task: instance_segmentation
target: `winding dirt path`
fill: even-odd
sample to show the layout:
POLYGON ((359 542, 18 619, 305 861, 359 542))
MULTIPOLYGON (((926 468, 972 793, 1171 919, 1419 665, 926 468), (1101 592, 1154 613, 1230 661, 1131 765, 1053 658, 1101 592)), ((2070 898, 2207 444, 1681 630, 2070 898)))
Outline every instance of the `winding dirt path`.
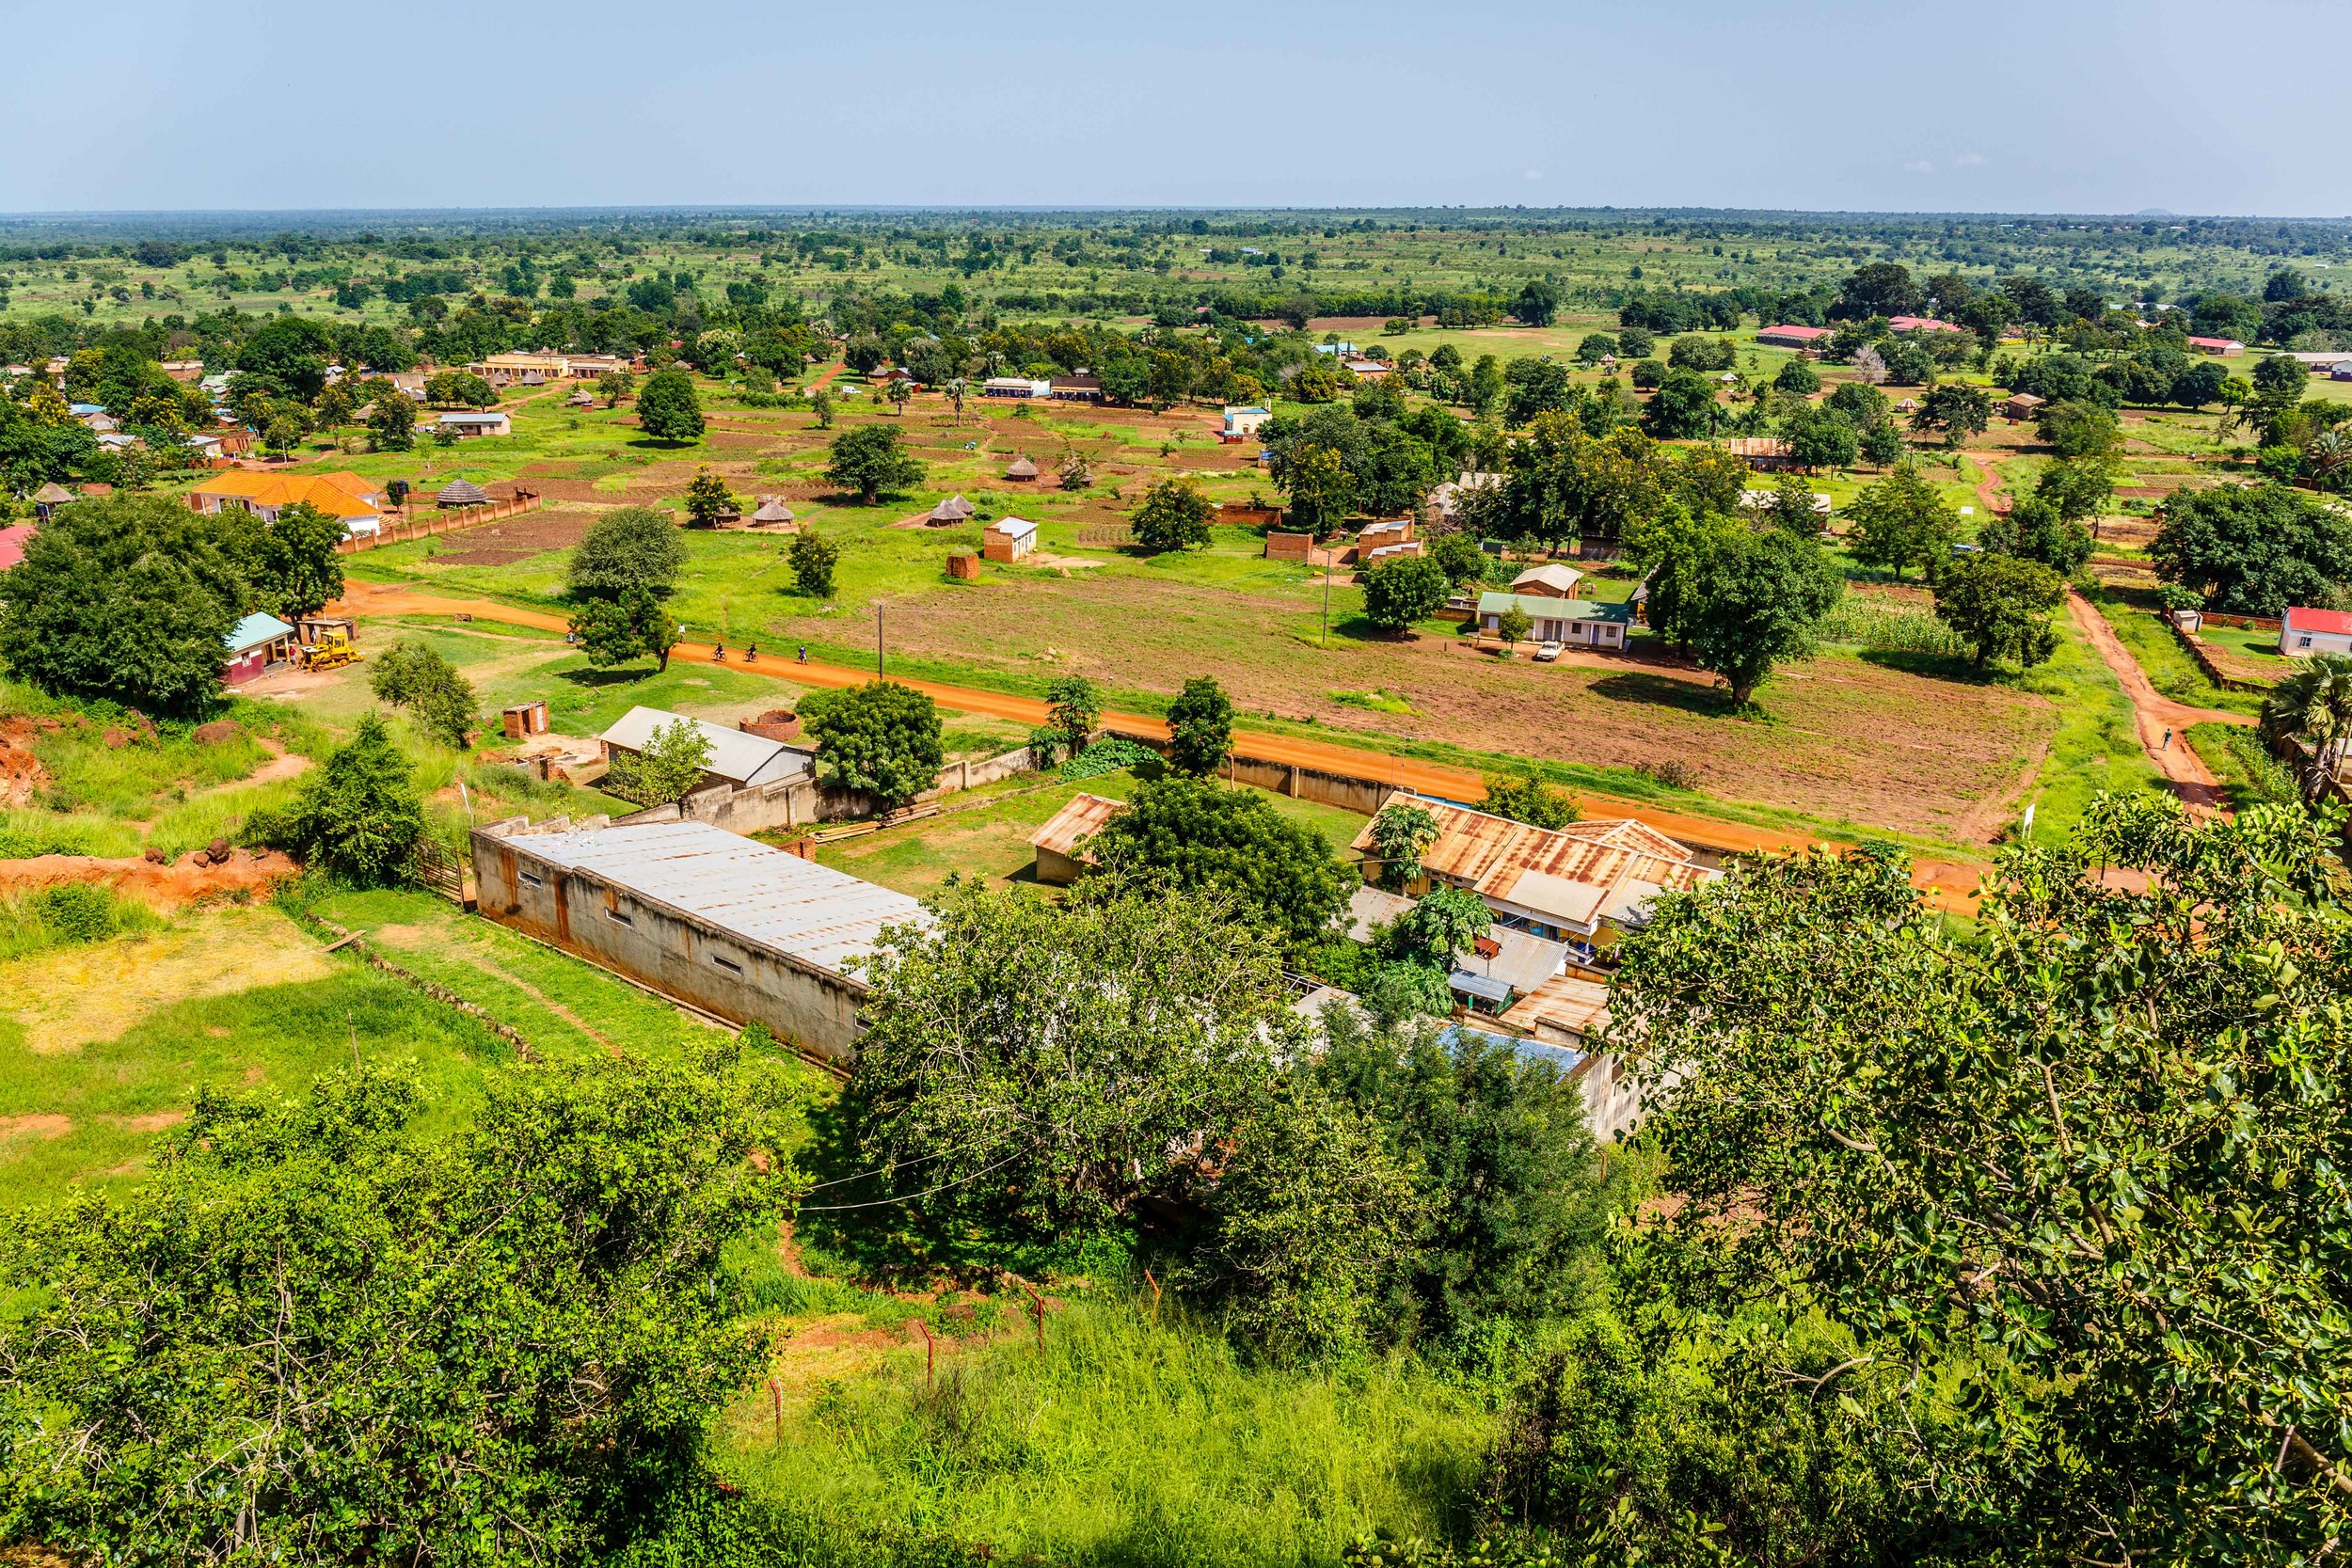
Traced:
MULTIPOLYGON (((1469 769, 1325 742, 1235 729, 1232 749, 1241 757, 1376 780, 1406 790, 1473 803, 1486 795, 1482 775, 1469 769)), ((1659 809, 1649 804, 1600 794, 1577 797, 1590 816, 1632 817, 1676 839, 1724 852, 1798 852, 1821 840, 1803 835, 1659 809)), ((480 599, 455 599, 353 579, 338 608, 342 613, 358 616, 459 614, 556 632, 566 630, 565 617, 480 599)), ((895 677, 946 708, 1036 726, 1047 721, 1046 705, 1039 699, 902 676, 895 677)), ((1981 866, 1920 859, 1914 863, 1914 883, 1938 897, 1945 908, 1973 911, 1981 866)), ((727 667, 815 687, 841 689, 872 681, 873 672, 821 663, 798 664, 787 656, 752 666, 731 658, 727 667)), ((1165 738, 1168 726, 1156 717, 1106 710, 1104 723, 1137 734, 1165 738)), ((714 663, 708 643, 680 642, 671 657, 691 663, 714 663)))
POLYGON ((2251 726, 2255 721, 2233 711, 2191 706, 2164 696, 2154 689, 2138 663, 2097 609, 2070 589, 2067 601, 2076 627, 2103 657, 2134 705, 2137 735, 2146 754, 2195 816, 2227 815, 2219 783, 2186 739, 2189 725, 2208 721, 2251 726))

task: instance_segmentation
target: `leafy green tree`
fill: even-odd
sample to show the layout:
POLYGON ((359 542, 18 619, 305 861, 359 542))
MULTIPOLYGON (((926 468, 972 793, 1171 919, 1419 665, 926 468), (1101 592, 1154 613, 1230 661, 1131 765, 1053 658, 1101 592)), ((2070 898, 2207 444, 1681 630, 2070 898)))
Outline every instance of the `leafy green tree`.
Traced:
POLYGON ((342 521, 302 500, 281 508, 274 521, 259 527, 248 546, 246 569, 254 594, 269 611, 289 622, 313 615, 342 594, 344 579, 338 547, 349 538, 342 521))
POLYGON ((1989 659, 2010 659, 2026 669, 2046 661, 2055 651, 2058 640, 2048 614, 2065 601, 2064 580, 2045 563, 1984 550, 1941 563, 1931 575, 1937 617, 1958 635, 1970 651, 1972 662, 1981 669, 1989 659))
POLYGON ((8 1495, 11 1533, 94 1561, 477 1561, 502 1555, 491 1542, 528 1540, 540 1561, 575 1563, 629 1548, 679 1496, 704 1492, 707 1428, 760 1363, 721 1249, 781 1213, 791 1184, 788 1075, 729 1042, 707 1048, 693 1069, 626 1060, 486 1075, 485 1101, 444 1135, 420 1085, 374 1069, 330 1071, 298 1096, 201 1091, 140 1182, 13 1217, 0 1254, 0 1287, 18 1307, 0 1318, 0 1368, 15 1434, 8 1495))
POLYGON ((2067 523, 2077 523, 2089 518, 2092 522, 2091 538, 2096 538, 2097 520, 2111 500, 2115 476, 2114 467, 2109 459, 2092 456, 2056 462, 2044 470, 2037 482, 2035 499, 2051 507, 2067 523))
POLYGON ((1216 781, 1173 775, 1139 785, 1127 806, 1096 833, 1091 846, 1104 870, 1117 874, 1166 880, 1170 886, 1221 901, 1232 918, 1279 934, 1295 949, 1323 939, 1346 905, 1345 870, 1318 832, 1281 816, 1262 792, 1226 787, 1216 781))
POLYGON ((1369 965, 1359 981, 1359 998, 1378 1027, 1389 1032, 1410 1025, 1417 1021, 1446 1018, 1457 1004, 1451 988, 1449 973, 1428 964, 1408 960, 1376 960, 1369 965))
POLYGON ((1736 360, 1736 350, 1729 339, 1694 334, 1676 338, 1670 345, 1667 362, 1670 368, 1685 369, 1700 372, 1719 372, 1732 369, 1736 360))
POLYGON ((1891 423, 1881 421, 1862 428, 1857 438, 1857 453, 1862 459, 1882 469, 1890 468, 1902 460, 1909 450, 1891 423))
POLYGON ((804 528, 794 538, 788 551, 788 558, 798 592, 819 600, 831 597, 834 590, 834 576, 838 556, 837 547, 811 528, 804 528))
POLYGON ((1947 446, 1958 448, 1967 436, 1981 434, 1989 425, 1993 405, 1992 394, 1988 388, 1958 381, 1942 381, 1928 388, 1911 420, 1912 429, 1920 432, 1942 432, 1947 446))
POLYGON ((1199 896, 1090 878, 1083 895, 1051 905, 1018 889, 950 888, 935 904, 936 924, 892 931, 861 973, 869 991, 858 1069, 840 1102, 847 1169, 874 1174, 842 1185, 836 1203, 898 1198, 911 1225, 892 1227, 892 1252, 946 1267, 1027 1262, 1022 1254, 1134 1221, 1145 1197, 1182 1191, 1189 1176, 1191 1138, 1236 1127, 1273 1077, 1273 1043, 1297 1035, 1276 948, 1267 935, 1240 928, 1199 896))
POLYGON ((1842 414, 1859 430, 1888 422, 1892 417, 1892 405, 1887 397, 1875 387, 1857 381, 1840 382, 1824 400, 1824 406, 1842 414))
POLYGON ((420 641, 405 639, 389 648, 376 657, 370 673, 371 691, 388 706, 407 709, 426 732, 454 748, 463 749, 476 718, 477 699, 471 684, 438 652, 420 641))
POLYGON ((866 504, 874 503, 883 492, 899 492, 921 484, 925 471, 921 461, 901 447, 899 431, 875 423, 847 430, 831 442, 827 481, 842 489, 855 492, 866 504))
POLYGON ((1074 754, 1101 722, 1103 705, 1100 689, 1092 680, 1079 674, 1056 678, 1046 689, 1045 698, 1053 730, 1065 749, 1074 754))
POLYGON ((1487 935, 1493 924, 1491 911, 1476 894, 1443 885, 1434 887, 1391 926, 1387 939, 1397 956, 1449 973, 1461 954, 1471 951, 1478 941, 1487 935))
POLYGON ((389 885, 405 879, 415 848, 425 831, 421 797, 410 765, 395 744, 381 715, 371 713, 361 720, 351 741, 333 750, 321 766, 307 773, 294 800, 280 812, 256 812, 247 826, 248 835, 287 851, 309 866, 357 887, 389 885))
POLYGON ((669 593, 687 559, 687 547, 668 515, 646 505, 619 507, 599 516, 574 548, 567 565, 567 584, 574 598, 618 598, 640 587, 659 595, 669 593))
POLYGON ((895 414, 902 419, 905 405, 911 401, 914 394, 913 385, 904 380, 893 379, 885 389, 885 396, 893 405, 895 414))
POLYGON ((1827 407, 1808 406, 1793 413, 1784 424, 1783 434, 1788 444, 1789 461, 1808 470, 1826 468, 1842 469, 1851 467, 1858 454, 1858 437, 1853 426, 1844 415, 1827 407))
POLYGON ((1618 337, 1621 359, 1642 359, 1649 357, 1655 350, 1655 339, 1650 330, 1631 325, 1621 327, 1618 337))
POLYGON ((1318 536, 1339 525, 1355 507, 1356 483, 1338 450, 1326 445, 1306 445, 1297 450, 1288 464, 1286 473, 1277 475, 1277 484, 1290 495, 1289 515, 1296 525, 1318 536))
POLYGON ((2147 548, 2159 578, 2201 594, 2210 607, 2225 612, 2275 617, 2291 605, 2328 604, 2352 582, 2352 521, 2310 493, 2276 483, 2175 491, 2158 511, 2156 534, 2147 548))
POLYGON ((426 401, 434 405, 465 407, 479 409, 487 407, 496 401, 496 394, 485 378, 463 371, 453 370, 436 373, 428 378, 425 385, 426 401))
POLYGON ((1216 508, 1191 476, 1173 476, 1152 483, 1133 515, 1132 527, 1136 540, 1144 549, 1155 553, 1205 546, 1210 542, 1210 523, 1216 508))
POLYGON ((334 343, 324 325, 304 316, 289 314, 271 317, 254 329, 238 347, 234 369, 263 383, 271 393, 309 401, 315 399, 324 388, 334 343))
POLYGON ((2112 411, 2089 402, 2061 400, 2048 403, 2037 413, 2037 431, 2060 459, 2093 459, 2113 462, 2122 455, 2123 439, 2120 423, 2112 411))
POLYGON ((1333 1098, 1366 1113, 1414 1182, 1416 1225, 1391 1280, 1395 1307, 1383 1316, 1411 1323, 1410 1337, 1467 1350, 1483 1324, 1497 1320, 1531 1329, 1574 1306, 1584 1293, 1610 1212, 1601 1158, 1588 1129, 1581 1090, 1551 1063, 1531 1060, 1507 1042, 1470 1031, 1449 1037, 1434 1023, 1397 1036, 1364 1029, 1352 1012, 1340 1009, 1327 1017, 1327 1045, 1312 1075, 1333 1098))
POLYGON ((1420 857, 1439 836, 1434 816, 1424 807, 1409 800, 1391 800, 1374 817, 1371 826, 1373 847, 1377 863, 1375 873, 1378 885, 1391 892, 1400 891, 1422 874, 1420 857))
POLYGON ((1759 532, 1727 531, 1701 560, 1682 623, 1694 662, 1726 679, 1735 705, 1745 707, 1776 663, 1811 652, 1814 626, 1843 596, 1843 578, 1818 546, 1779 529, 1759 532))
POLYGON ((1604 332, 1587 333, 1579 342, 1577 356, 1580 363, 1590 366, 1618 353, 1618 340, 1604 332))
POLYGON ((373 382, 373 399, 366 420, 373 449, 379 452, 409 451, 413 445, 416 419, 414 404, 406 394, 388 380, 373 382))
POLYGON ((832 784, 871 795, 882 811, 900 808, 935 784, 943 760, 942 732, 936 706, 929 696, 898 683, 878 680, 848 690, 818 694, 803 702, 805 731, 818 742, 819 773, 832 784))
POLYGON ((690 719, 680 718, 655 729, 632 760, 629 771, 640 797, 647 804, 660 804, 679 800, 701 782, 711 761, 710 742, 700 727, 690 719))
POLYGON ((1377 564, 1362 575, 1365 614, 1373 626, 1386 632, 1400 632, 1437 612, 1452 590, 1445 569, 1428 555, 1406 555, 1377 564))
POLYGON ((1851 528, 1851 552, 1858 562, 1889 571, 1899 578, 1909 566, 1930 566, 1948 557, 1960 523, 1956 512, 1914 466, 1907 464, 1896 467, 1884 480, 1865 489, 1846 510, 1851 528))
POLYGON ((1213 1224, 1205 1243, 1173 1272, 1178 1287, 1214 1305, 1230 1333, 1256 1344, 1275 1362, 1348 1357, 1372 1341, 1374 1306, 1406 1255, 1423 1207, 1408 1173, 1367 1115, 1309 1084, 1285 1084, 1259 1100, 1235 1132, 1233 1151, 1206 1198, 1213 1224))
POLYGON ((740 514, 740 504, 723 478, 705 466, 699 469, 685 491, 685 501, 691 522, 697 527, 714 527, 722 516, 740 514))
POLYGON ((1988 519, 1980 531, 1979 542, 1985 549, 2042 563, 2064 578, 2071 578, 2086 564, 2094 546, 2090 533, 2079 525, 2066 520, 2055 506, 2031 496, 2018 501, 2009 514, 1996 514, 1988 519))
POLYGON ((1512 307, 1512 314, 1524 325, 1540 327, 1551 325, 1556 320, 1560 306, 1560 292, 1556 285, 1547 279, 1529 279, 1522 287, 1512 307))
POLYGON ((654 372, 639 390, 636 400, 640 427, 652 438, 675 444, 700 440, 705 431, 705 420, 693 383, 687 372, 670 369, 654 372))
POLYGON ((1507 657, 1518 642, 1526 639, 1533 627, 1533 619, 1522 606, 1513 603, 1497 619, 1497 633, 1503 645, 1503 652, 1507 657))
POLYGON ((1772 383, 1776 390, 1797 396, 1807 396, 1820 390, 1821 377, 1809 362, 1802 358, 1792 358, 1783 364, 1772 383))
POLYGON ((668 657, 678 639, 675 622, 648 588, 641 584, 625 590, 618 597, 587 599, 570 617, 568 628, 591 664, 601 669, 628 663, 644 657, 655 657, 660 671, 666 671, 668 657))
POLYGON ((1180 772, 1204 777, 1222 766, 1232 747, 1232 703, 1219 683, 1212 677, 1190 678, 1168 707, 1167 719, 1170 734, 1169 761, 1180 772))
POLYGON ((1429 543, 1427 549, 1428 558, 1436 562, 1451 587, 1457 590, 1485 581, 1490 569, 1489 559, 1477 539, 1467 533, 1457 532, 1441 535, 1429 543))
POLYGON ((0 658, 13 674, 56 694, 114 700, 154 713, 199 712, 219 697, 226 637, 241 617, 250 594, 229 518, 207 517, 166 499, 111 499, 63 505, 24 543, 23 559, 7 573, 7 594, 0 596, 0 658))
POLYGON ((1559 829, 1582 818, 1581 807, 1571 795, 1529 771, 1513 775, 1486 774, 1480 808, 1492 815, 1545 829, 1559 829))
POLYGON ((1704 375, 1692 370, 1677 368, 1666 371, 1643 413, 1643 429, 1659 439, 1692 439, 1706 436, 1712 431, 1717 407, 1714 386, 1704 375))
POLYGON ((618 403, 630 395, 634 386, 634 376, 630 372, 616 369, 605 371, 597 377, 596 389, 608 409, 616 407, 618 403))
MULTIPOLYGON (((2003 850, 1970 930, 1954 932, 1914 887, 1900 857, 1759 859, 1697 894, 1659 900, 1648 927, 1623 944, 1611 1013, 1645 1083, 1670 1069, 1644 1126, 1682 1207, 1639 1239, 1627 1299, 1671 1289, 1677 1315, 1739 1311, 1757 1280, 1852 1344, 1788 1361, 1813 1406, 1838 1406, 1929 1486, 1903 1489, 1939 1538, 1899 1560, 2291 1561, 2313 1557, 2352 1521, 2337 1414, 2352 1385, 2337 1305, 2352 1214, 2330 1181, 2350 1135, 2331 1087, 2347 1070, 2347 927, 2326 873, 2340 825, 2276 805, 2200 826, 2169 799, 2144 794, 2094 800, 2073 844, 2003 850)), ((1682 1366, 1681 1330, 1663 1324, 1644 1363, 1682 1366)), ((1717 1429, 1727 1452, 1765 1452, 1772 1430, 1717 1429)))

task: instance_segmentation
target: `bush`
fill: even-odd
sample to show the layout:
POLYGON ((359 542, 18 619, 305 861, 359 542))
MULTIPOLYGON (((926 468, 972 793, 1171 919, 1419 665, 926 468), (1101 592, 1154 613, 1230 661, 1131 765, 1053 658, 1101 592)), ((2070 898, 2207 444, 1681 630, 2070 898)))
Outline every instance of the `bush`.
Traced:
POLYGON ((1702 780, 1697 768, 1678 757, 1634 763, 1633 769, 1637 774, 1665 787, 1688 791, 1697 791, 1702 780))
POLYGON ((424 827, 421 799, 409 764, 395 746, 382 717, 372 713, 361 721, 352 741, 330 753, 324 765, 308 774, 294 800, 281 812, 255 814, 246 825, 247 837, 289 852, 309 866, 358 886, 386 885, 404 879, 424 827))
MULTIPOLYGON (((1057 777, 1069 783, 1100 777, 1122 770, 1141 772, 1154 768, 1163 763, 1158 753, 1131 740, 1114 736, 1098 740, 1063 764, 1057 777)), ((1040 731, 1044 734, 1060 737, 1057 731, 1040 731)))
POLYGON ((114 934, 119 927, 118 900, 108 890, 91 883, 72 883, 42 890, 29 900, 34 913, 47 926, 59 943, 82 943, 102 940, 114 934))

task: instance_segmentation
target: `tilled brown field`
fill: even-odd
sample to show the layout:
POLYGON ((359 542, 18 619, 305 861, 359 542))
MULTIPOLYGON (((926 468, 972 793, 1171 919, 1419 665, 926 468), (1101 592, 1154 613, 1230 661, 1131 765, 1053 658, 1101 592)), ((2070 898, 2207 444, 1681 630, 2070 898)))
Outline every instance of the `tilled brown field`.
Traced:
POLYGON ((475 526, 445 539, 458 548, 442 547, 436 559, 444 563, 461 565, 498 565, 524 560, 548 551, 572 548, 585 536, 598 515, 582 510, 542 510, 475 526))
MULTIPOLYGON (((1714 678, 1697 671, 1629 660, 1599 667, 1503 662, 1437 638, 1377 644, 1336 640, 1327 652, 1300 640, 1314 625, 1295 600, 1119 577, 1025 582, 1017 592, 927 595, 894 617, 893 642, 909 653, 1007 671, 1086 673, 1114 684, 1172 692, 1188 676, 1215 674, 1245 708, 1514 753, 1606 766, 1680 758, 1697 767, 1708 793, 1939 836, 1964 836, 1988 800, 2007 797, 2056 726, 2057 708, 2048 699, 2008 688, 1939 681, 1843 656, 1787 667, 1761 693, 1768 720, 1731 719, 1714 678), (1339 702, 1331 693, 1376 689, 1406 699, 1412 714, 1375 713, 1339 702)), ((825 628, 809 620, 793 628, 820 636, 825 628)))

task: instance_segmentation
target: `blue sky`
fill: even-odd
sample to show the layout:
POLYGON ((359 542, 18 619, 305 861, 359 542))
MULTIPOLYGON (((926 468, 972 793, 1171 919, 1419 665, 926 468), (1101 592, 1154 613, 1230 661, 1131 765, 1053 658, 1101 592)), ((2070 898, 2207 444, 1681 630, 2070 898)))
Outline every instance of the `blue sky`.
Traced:
POLYGON ((104 8, 4 0, 0 26, 11 65, 0 102, 0 211, 751 203, 1333 206, 1401 204, 1668 205, 1825 210, 2352 214, 2352 161, 2341 156, 2342 97, 2326 87, 2352 43, 2352 6, 2317 0, 2050 0, 1931 6, 1901 0, 1551 0, 1208 6, 839 0, 821 6, 711 0, 381 6, 119 0, 104 8), (2254 71, 2309 61, 2307 85, 2254 71))

